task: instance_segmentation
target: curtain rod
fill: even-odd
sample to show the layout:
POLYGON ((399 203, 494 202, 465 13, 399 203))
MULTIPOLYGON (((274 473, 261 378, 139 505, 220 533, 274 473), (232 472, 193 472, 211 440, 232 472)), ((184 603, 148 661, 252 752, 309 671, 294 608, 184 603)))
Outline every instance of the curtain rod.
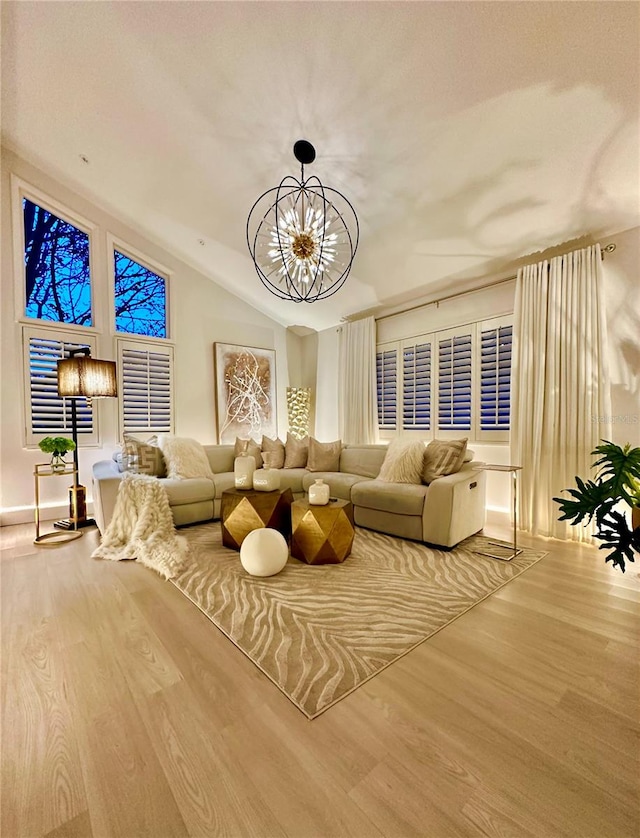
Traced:
MULTIPOLYGON (((376 322, 413 311, 431 305, 438 307, 440 303, 462 296, 495 287, 517 279, 517 275, 513 275, 484 285, 477 288, 462 291, 433 300, 411 306, 399 311, 373 318, 376 322)), ((601 248, 601 258, 604 259, 604 254, 613 252, 617 247, 615 243, 611 243, 601 248)))

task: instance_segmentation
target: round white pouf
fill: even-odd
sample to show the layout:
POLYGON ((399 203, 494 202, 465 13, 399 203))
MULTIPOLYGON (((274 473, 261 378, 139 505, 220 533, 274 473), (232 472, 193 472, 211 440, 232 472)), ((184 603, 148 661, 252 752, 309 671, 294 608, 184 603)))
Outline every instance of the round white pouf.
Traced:
POLYGON ((271 576, 280 572, 287 563, 288 555, 288 545, 282 534, 273 528, 261 528, 251 531, 243 540, 240 551, 240 560, 243 567, 250 575, 262 577, 271 576))

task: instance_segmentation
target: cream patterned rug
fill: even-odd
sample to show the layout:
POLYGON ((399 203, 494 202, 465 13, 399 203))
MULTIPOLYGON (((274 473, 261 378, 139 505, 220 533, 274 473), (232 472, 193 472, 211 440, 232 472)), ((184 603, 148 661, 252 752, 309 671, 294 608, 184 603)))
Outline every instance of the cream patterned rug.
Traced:
POLYGON ((248 575, 241 566, 238 552, 222 547, 219 521, 181 531, 189 541, 191 555, 185 570, 171 580, 311 720, 542 558, 544 551, 526 550, 508 563, 472 553, 486 545, 487 539, 476 535, 449 552, 358 528, 351 554, 343 564, 310 566, 290 557, 281 574, 263 579, 248 575))

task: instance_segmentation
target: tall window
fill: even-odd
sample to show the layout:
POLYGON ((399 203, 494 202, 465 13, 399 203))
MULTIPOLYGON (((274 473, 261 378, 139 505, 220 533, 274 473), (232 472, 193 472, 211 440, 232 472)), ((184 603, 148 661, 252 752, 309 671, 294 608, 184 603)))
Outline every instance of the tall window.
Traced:
POLYGON ((173 362, 173 347, 167 345, 149 346, 130 341, 118 340, 118 367, 120 375, 120 394, 122 425, 122 433, 139 432, 172 432, 173 427, 172 394, 173 362))
POLYGON ((480 425, 481 431, 508 431, 510 427, 510 396, 512 337, 512 325, 504 325, 496 328, 482 329, 481 334, 480 359, 481 370, 480 425))
POLYGON ((403 350, 403 429, 408 430, 415 430, 428 431, 431 427, 431 342, 424 342, 404 345, 403 350))
POLYGON ((397 401, 396 397, 397 383, 397 360, 396 349, 378 351, 376 357, 378 416, 379 429, 394 430, 396 427, 396 417, 397 401))
POLYGON ((88 233, 25 197, 22 201, 24 232, 25 298, 24 315, 29 318, 92 327, 92 310, 90 268, 90 250, 88 233))
POLYGON ((467 334, 456 335, 438 340, 438 431, 470 431, 472 426, 472 336, 471 331, 467 334))
POLYGON ((116 332, 163 338, 167 338, 167 279, 114 248, 114 276, 115 280, 114 293, 116 332))

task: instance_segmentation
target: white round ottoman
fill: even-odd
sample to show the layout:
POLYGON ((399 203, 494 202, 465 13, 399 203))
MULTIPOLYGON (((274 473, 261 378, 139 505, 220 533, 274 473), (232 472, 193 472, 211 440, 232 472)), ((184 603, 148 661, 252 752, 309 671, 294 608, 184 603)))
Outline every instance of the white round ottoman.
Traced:
POLYGON ((262 528, 251 531, 244 539, 240 549, 240 560, 243 567, 248 573, 254 576, 264 577, 274 575, 280 572, 287 563, 288 555, 288 545, 283 535, 275 529, 269 528, 262 528))

